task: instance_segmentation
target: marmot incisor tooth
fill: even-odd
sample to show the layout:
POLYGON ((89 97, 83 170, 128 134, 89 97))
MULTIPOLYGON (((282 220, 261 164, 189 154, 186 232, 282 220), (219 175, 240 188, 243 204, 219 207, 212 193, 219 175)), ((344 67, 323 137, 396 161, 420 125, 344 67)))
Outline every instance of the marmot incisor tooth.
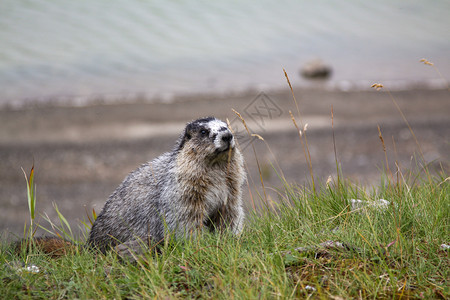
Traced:
POLYGON ((111 246, 141 238, 158 242, 164 238, 165 229, 175 233, 175 237, 184 237, 204 227, 210 230, 228 228, 234 233, 239 233, 242 229, 244 218, 241 195, 241 187, 245 178, 242 155, 236 146, 234 138, 226 123, 215 118, 209 117, 196 120, 187 124, 184 131, 178 140, 172 152, 165 153, 130 173, 110 197, 93 225, 88 240, 88 244, 104 252, 111 246))

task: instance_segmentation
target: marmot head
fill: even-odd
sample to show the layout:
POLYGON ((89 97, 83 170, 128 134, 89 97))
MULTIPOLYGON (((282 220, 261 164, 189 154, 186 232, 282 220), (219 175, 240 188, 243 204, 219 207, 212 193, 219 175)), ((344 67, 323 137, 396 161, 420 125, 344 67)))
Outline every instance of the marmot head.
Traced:
POLYGON ((235 141, 233 136, 226 123, 213 117, 204 118, 198 119, 187 124, 184 132, 180 139, 179 148, 180 152, 182 149, 190 153, 201 156, 214 158, 235 148, 235 141))

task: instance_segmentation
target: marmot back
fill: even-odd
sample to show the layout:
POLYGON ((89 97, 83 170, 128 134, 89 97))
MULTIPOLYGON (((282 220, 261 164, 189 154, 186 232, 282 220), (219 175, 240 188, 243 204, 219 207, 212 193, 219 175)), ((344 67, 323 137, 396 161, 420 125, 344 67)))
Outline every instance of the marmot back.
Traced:
POLYGON ((206 228, 212 231, 227 228, 237 235, 242 229, 244 218, 241 195, 241 187, 245 178, 242 155, 235 145, 235 140, 226 123, 212 117, 208 117, 188 123, 172 151, 164 154, 140 167, 128 175, 125 179, 109 198, 94 224, 89 235, 88 244, 104 252, 111 246, 139 239, 159 242, 164 238, 165 230, 175 233, 178 239, 206 228))

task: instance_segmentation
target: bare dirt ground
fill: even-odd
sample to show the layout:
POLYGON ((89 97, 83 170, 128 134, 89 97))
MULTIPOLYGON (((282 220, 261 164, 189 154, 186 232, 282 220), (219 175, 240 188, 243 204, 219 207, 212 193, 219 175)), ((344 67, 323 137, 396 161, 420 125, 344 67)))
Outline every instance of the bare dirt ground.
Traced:
MULTIPOLYGON (((0 231, 20 236, 23 232, 24 224, 29 221, 24 177, 21 167, 28 171, 35 164, 37 190, 37 209, 39 214, 46 214, 56 221, 54 202, 75 230, 86 217, 86 211, 100 211, 106 199, 127 174, 142 163, 170 150, 187 122, 198 117, 212 115, 224 119, 228 118, 236 132, 248 166, 248 178, 251 194, 256 202, 261 189, 260 178, 252 145, 254 145, 269 198, 276 201, 278 196, 276 190, 283 186, 272 166, 279 164, 288 182, 300 184, 307 184, 310 175, 298 133, 291 120, 289 110, 294 113, 300 126, 307 124, 307 135, 314 175, 322 185, 329 175, 335 176, 336 169, 331 120, 331 106, 334 111, 334 131, 338 161, 345 176, 366 185, 379 183, 385 159, 377 128, 379 124, 386 145, 390 168, 394 170, 396 159, 405 170, 421 164, 420 151, 432 170, 450 170, 450 92, 446 90, 413 90, 391 93, 408 120, 419 143, 420 148, 386 91, 343 92, 316 90, 296 90, 295 94, 299 104, 301 118, 299 118, 289 90, 263 93, 249 92, 239 95, 186 97, 171 103, 146 103, 142 101, 125 104, 96 105, 85 107, 38 107, 16 110, 0 109, 0 231), (261 135, 270 148, 261 140, 249 138, 232 109, 240 111, 252 131, 261 135)), ((250 194, 246 186, 244 198, 247 210, 252 210, 250 194)))

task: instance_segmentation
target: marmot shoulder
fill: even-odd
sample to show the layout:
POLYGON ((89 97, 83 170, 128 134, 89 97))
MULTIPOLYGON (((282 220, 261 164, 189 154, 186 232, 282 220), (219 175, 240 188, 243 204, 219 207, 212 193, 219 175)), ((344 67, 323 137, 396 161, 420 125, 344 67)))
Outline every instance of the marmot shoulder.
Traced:
POLYGON ((161 241, 164 237, 166 230, 175 234, 178 239, 205 229, 213 231, 227 229, 236 234, 242 230, 244 215, 242 203, 242 185, 245 178, 242 155, 236 145, 235 138, 225 122, 212 117, 195 120, 187 124, 172 150, 143 165, 128 175, 108 199, 93 225, 88 240, 88 244, 104 252, 112 246, 138 239, 150 239, 155 242, 161 241))

